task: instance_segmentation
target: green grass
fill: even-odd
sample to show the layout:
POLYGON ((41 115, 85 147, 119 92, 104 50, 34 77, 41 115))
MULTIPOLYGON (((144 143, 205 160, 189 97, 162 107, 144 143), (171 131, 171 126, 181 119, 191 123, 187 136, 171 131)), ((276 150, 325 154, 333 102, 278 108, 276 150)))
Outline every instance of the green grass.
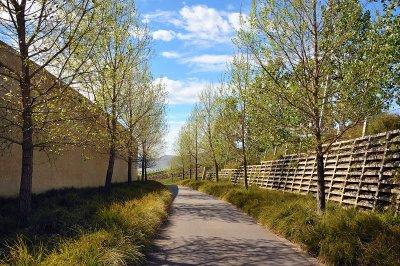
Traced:
POLYGON ((0 199, 0 250, 7 250, 0 258, 0 265, 128 265, 138 265, 144 262, 144 253, 160 225, 167 217, 167 212, 172 200, 170 192, 160 183, 153 181, 147 182, 134 182, 130 185, 126 184, 113 185, 112 195, 105 196, 99 188, 57 190, 34 196, 32 216, 27 227, 23 229, 16 228, 16 219, 17 201, 13 199, 0 199))
POLYGON ((165 185, 173 185, 178 183, 176 182, 179 182, 183 179, 180 177, 168 177, 170 178, 165 178, 157 180, 159 182, 165 185))
POLYGON ((311 196, 267 190, 251 186, 247 192, 244 188, 228 183, 217 183, 205 181, 198 181, 184 180, 179 183, 215 196, 231 203, 250 215, 263 225, 271 229, 278 234, 298 244, 310 254, 317 257, 320 261, 330 265, 400 265, 400 217, 396 217, 391 209, 381 213, 365 211, 359 211, 353 208, 343 208, 334 203, 328 203, 326 212, 323 216, 316 213, 315 199, 311 196))
POLYGON ((148 172, 147 175, 150 176, 159 175, 163 174, 167 174, 168 172, 168 170, 158 170, 160 171, 148 172))

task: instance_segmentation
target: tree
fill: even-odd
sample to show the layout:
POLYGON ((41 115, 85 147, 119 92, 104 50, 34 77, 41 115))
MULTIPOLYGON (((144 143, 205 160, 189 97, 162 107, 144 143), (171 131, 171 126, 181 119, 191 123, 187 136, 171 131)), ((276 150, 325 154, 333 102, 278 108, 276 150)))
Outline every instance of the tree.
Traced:
POLYGON ((178 136, 178 137, 175 141, 174 149, 177 155, 176 157, 178 161, 173 161, 177 164, 182 168, 182 179, 186 178, 185 177, 185 167, 187 162, 186 161, 186 148, 184 141, 184 128, 182 128, 179 133, 178 136))
POLYGON ((178 150, 181 157, 183 161, 182 164, 187 166, 189 173, 189 177, 191 180, 192 176, 192 167, 193 165, 192 160, 194 157, 194 146, 192 134, 194 133, 191 130, 190 120, 188 119, 185 123, 181 130, 179 134, 178 141, 179 146, 178 150))
POLYGON ((17 68, 12 67, 2 60, 0 66, 2 79, 6 84, 2 86, 1 98, 2 98, 1 114, 6 114, 1 118, 7 122, 2 129, 0 138, 6 142, 21 145, 22 151, 20 192, 19 197, 19 219, 22 224, 26 222, 31 209, 32 178, 34 167, 33 163, 34 149, 41 149, 52 146, 58 140, 54 136, 60 132, 50 125, 59 121, 67 111, 58 105, 62 96, 69 86, 81 72, 81 68, 86 60, 71 62, 76 54, 86 59, 91 53, 91 45, 83 44, 83 38, 89 34, 96 35, 102 28, 92 28, 92 22, 97 15, 96 11, 97 4, 89 0, 64 1, 58 0, 41 1, 37 0, 30 1, 0 0, 0 33, 1 39, 9 43, 18 51, 15 55, 18 59, 17 68), (19 91, 9 90, 14 85, 18 85, 19 91))
POLYGON ((249 55, 246 50, 246 54, 238 53, 234 56, 233 61, 231 66, 230 79, 228 84, 230 97, 234 100, 235 106, 234 111, 236 115, 232 116, 236 118, 235 124, 239 126, 238 139, 239 140, 244 172, 244 184, 246 189, 248 189, 248 173, 247 169, 248 161, 248 153, 247 148, 250 134, 249 130, 248 109, 248 92, 251 82, 252 75, 251 71, 251 67, 249 59, 249 55))
POLYGON ((284 119, 284 121, 275 121, 278 125, 283 122, 287 122, 287 126, 298 131, 299 135, 311 136, 317 163, 317 205, 319 213, 325 210, 324 156, 328 151, 330 146, 350 128, 356 125, 367 116, 377 113, 384 107, 387 99, 388 88, 381 88, 382 72, 386 74, 384 42, 379 30, 370 20, 369 12, 363 13, 359 1, 311 1, 299 0, 291 1, 253 0, 249 22, 250 28, 239 31, 237 40, 240 45, 248 48, 258 65, 262 81, 260 85, 268 94, 280 97, 286 106, 290 106, 287 116, 294 114, 301 119, 284 119), (335 126, 339 128, 338 134, 334 136, 327 134, 335 126), (299 120, 302 124, 293 124, 299 120))
POLYGON ((147 49, 150 39, 148 34, 132 34, 132 26, 138 25, 137 11, 134 5, 133 1, 122 1, 110 0, 102 11, 106 12, 107 22, 104 30, 94 48, 95 54, 90 58, 91 68, 95 71, 86 77, 85 86, 100 112, 105 116, 105 122, 102 121, 99 126, 103 127, 107 133, 104 137, 106 145, 108 149, 109 161, 105 181, 105 193, 110 194, 111 188, 114 165, 118 150, 124 149, 123 140, 122 136, 125 132, 125 128, 119 122, 123 115, 125 98, 131 82, 133 73, 132 69, 137 69, 143 57, 147 54, 142 52, 147 49))
POLYGON ((216 125, 219 113, 218 112, 218 95, 215 89, 212 85, 208 85, 201 93, 199 97, 200 110, 200 116, 202 120, 202 129, 204 133, 203 135, 205 136, 208 150, 210 151, 216 176, 216 181, 219 182, 219 177, 218 173, 219 171, 218 154, 217 156, 218 148, 218 142, 217 127, 216 125))
MULTIPOLYGON (((192 144, 188 144, 193 146, 193 154, 191 151, 191 156, 193 157, 195 164, 195 180, 199 179, 198 178, 198 171, 199 149, 199 135, 200 117, 200 113, 199 106, 197 105, 196 104, 188 120, 188 124, 189 132, 188 131, 190 141, 195 142, 192 144)), ((191 168, 190 170, 190 176, 191 174, 191 168)), ((189 150, 192 151, 192 149, 189 150)))
POLYGON ((149 72, 147 64, 145 64, 133 69, 132 78, 128 81, 130 85, 126 87, 126 91, 123 94, 125 99, 123 105, 122 115, 121 119, 126 129, 126 134, 124 134, 126 139, 126 145, 128 169, 128 183, 131 183, 132 179, 132 171, 133 157, 134 153, 137 153, 137 147, 141 130, 139 127, 141 121, 151 114, 154 100, 160 97, 159 94, 164 92, 152 84, 153 80, 149 72))
MULTIPOLYGON (((381 7, 383 11, 382 18, 376 23, 378 23, 384 37, 385 42, 384 44, 387 51, 385 58, 386 65, 388 69, 381 73, 386 76, 382 78, 382 87, 387 87, 392 89, 395 93, 397 104, 400 104, 400 63, 398 59, 400 56, 400 15, 399 17, 400 7, 398 1, 394 0, 369 0, 372 2, 380 2, 381 7)), ((379 3, 374 3, 377 5, 379 3)))
POLYGON ((147 169, 155 159, 159 157, 163 149, 164 143, 163 137, 166 131, 165 113, 166 107, 166 94, 164 85, 161 80, 159 83, 151 82, 145 95, 147 104, 147 112, 139 121, 137 129, 137 138, 140 148, 139 148, 142 165, 142 181, 147 181, 147 169))

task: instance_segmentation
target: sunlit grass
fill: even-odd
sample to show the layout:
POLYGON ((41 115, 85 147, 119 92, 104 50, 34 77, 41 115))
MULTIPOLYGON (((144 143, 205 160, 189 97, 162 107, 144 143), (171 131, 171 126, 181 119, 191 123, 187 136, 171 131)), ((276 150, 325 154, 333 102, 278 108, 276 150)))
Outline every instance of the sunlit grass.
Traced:
POLYGON ((233 184, 186 180, 178 183, 218 197, 231 203, 255 218, 261 224, 271 229, 278 234, 298 244, 313 256, 318 257, 321 261, 330 265, 400 265, 400 217, 396 217, 391 209, 381 213, 367 211, 359 211, 353 208, 343 208, 334 203, 328 203, 326 212, 323 216, 316 213, 316 203, 313 197, 278 191, 274 191, 253 187, 248 190, 233 184))
POLYGON ((16 219, 15 215, 16 199, 2 200, 0 208, 0 226, 1 248, 6 251, 0 259, 0 265, 137 265, 144 262, 144 252, 161 223, 166 219, 168 208, 172 200, 171 194, 164 186, 157 182, 151 181, 143 183, 135 181, 132 185, 124 184, 116 185, 111 195, 107 197, 98 189, 70 189, 53 191, 34 197, 33 213, 28 227, 19 230, 15 224, 16 219))
POLYGON ((182 178, 180 177, 168 177, 170 178, 165 178, 157 180, 159 182, 165 185, 174 185, 180 182, 181 180, 182 182, 182 178))

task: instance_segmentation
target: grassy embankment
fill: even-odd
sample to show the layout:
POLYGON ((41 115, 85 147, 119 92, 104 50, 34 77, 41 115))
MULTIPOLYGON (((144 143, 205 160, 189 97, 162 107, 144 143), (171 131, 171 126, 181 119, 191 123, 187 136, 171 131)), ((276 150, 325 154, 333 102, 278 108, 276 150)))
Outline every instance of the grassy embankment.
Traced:
POLYGON ((112 194, 106 197, 99 188, 57 190, 34 196, 32 217, 28 226, 23 229, 16 228, 16 219, 17 201, 13 199, 0 199, 0 254, 0 265, 134 265, 141 264, 144 260, 144 250, 150 243, 159 226, 166 217, 172 198, 168 190, 162 184, 152 181, 143 183, 135 181, 132 185, 124 184, 114 185, 112 194))
POLYGON ((181 181, 181 178, 179 177, 168 177, 170 178, 165 178, 158 180, 157 181, 165 185, 175 185, 176 183, 181 181))
POLYGON ((323 262, 330 265, 400 265, 400 217, 395 217, 393 211, 377 212, 358 211, 353 208, 343 208, 334 203, 328 202, 326 213, 321 216, 316 213, 315 199, 311 196, 267 190, 251 186, 247 191, 243 188, 232 184, 203 181, 184 180, 178 183, 193 188, 220 198, 231 203, 250 215, 263 225, 271 229, 278 234, 300 245, 303 249, 323 262))

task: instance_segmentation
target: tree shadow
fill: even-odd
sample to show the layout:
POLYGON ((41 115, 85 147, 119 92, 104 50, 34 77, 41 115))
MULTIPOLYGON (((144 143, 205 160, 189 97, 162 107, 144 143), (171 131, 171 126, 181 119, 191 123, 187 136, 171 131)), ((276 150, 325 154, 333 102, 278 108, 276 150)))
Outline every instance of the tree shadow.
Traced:
POLYGON ((221 221, 230 223, 251 224, 256 224, 251 218, 246 216, 242 213, 237 210, 233 207, 226 204, 218 204, 214 206, 207 204, 198 204, 194 207, 190 204, 180 203, 176 203, 171 213, 174 215, 180 215, 184 216, 188 220, 198 220, 200 219, 204 221, 221 221))
POLYGON ((167 186, 171 193, 172 193, 173 199, 174 201, 179 192, 179 187, 176 185, 169 185, 167 186))
MULTIPOLYGON (((206 194, 200 193, 198 191, 187 189, 185 188, 179 195, 179 200, 174 201, 172 210, 171 215, 181 216, 185 216, 186 220, 194 220, 201 219, 205 221, 211 221, 209 220, 218 221, 222 221, 232 223, 251 224, 255 224, 254 220, 250 217, 244 214, 235 207, 229 203, 220 200, 216 198, 206 194)), ((179 188, 173 188, 178 192, 179 192, 179 188)))
POLYGON ((221 201, 202 193, 184 188, 180 189, 174 185, 173 194, 179 192, 179 196, 174 201, 170 216, 160 229, 154 243, 148 250, 147 265, 318 265, 315 260, 310 258, 303 253, 295 249, 292 244, 274 237, 269 237, 263 234, 257 235, 260 231, 251 229, 246 226, 258 226, 254 220, 240 211, 232 205, 221 201), (224 232, 216 235, 209 232, 215 230, 213 222, 224 228, 224 232), (179 223, 183 223, 185 228, 180 232, 180 228, 174 227, 179 223))
POLYGON ((295 250, 292 246, 281 241, 257 239, 227 239, 219 237, 193 237, 191 238, 183 238, 178 242, 170 242, 168 246, 154 246, 151 252, 148 256, 147 265, 319 265, 312 259, 310 259, 305 255, 295 250))
POLYGON ((101 210, 106 209, 116 203, 121 203, 135 199, 139 199, 153 192, 158 192, 166 188, 156 181, 152 181, 142 182, 136 181, 131 184, 125 183, 117 183, 112 185, 112 191, 110 195, 105 195, 102 187, 92 188, 67 188, 48 191, 48 192, 32 196, 32 212, 27 226, 22 228, 18 227, 17 218, 18 202, 17 198, 0 199, 0 248, 4 247, 7 241, 14 241, 17 236, 21 235, 30 242, 36 243, 38 238, 46 245, 52 245, 55 237, 66 239, 70 239, 75 237, 86 231, 105 226, 99 218, 98 214, 101 210))

